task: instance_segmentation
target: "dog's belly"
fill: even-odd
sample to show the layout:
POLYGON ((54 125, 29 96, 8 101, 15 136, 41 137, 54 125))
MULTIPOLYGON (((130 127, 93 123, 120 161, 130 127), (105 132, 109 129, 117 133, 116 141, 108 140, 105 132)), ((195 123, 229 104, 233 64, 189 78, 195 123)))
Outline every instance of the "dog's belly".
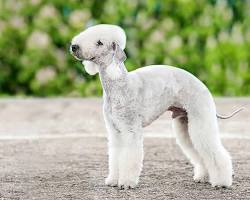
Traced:
POLYGON ((167 109, 170 111, 172 111, 172 117, 173 119, 179 117, 187 117, 187 113, 185 109, 173 106, 171 106, 167 109))
POLYGON ((158 113, 158 114, 146 119, 145 117, 142 122, 142 126, 145 127, 149 125, 154 121, 160 117, 163 113, 167 111, 171 111, 172 113, 172 119, 178 118, 180 117, 186 120, 186 122, 188 118, 187 117, 187 113, 185 109, 173 106, 168 107, 165 111, 163 111, 158 113))

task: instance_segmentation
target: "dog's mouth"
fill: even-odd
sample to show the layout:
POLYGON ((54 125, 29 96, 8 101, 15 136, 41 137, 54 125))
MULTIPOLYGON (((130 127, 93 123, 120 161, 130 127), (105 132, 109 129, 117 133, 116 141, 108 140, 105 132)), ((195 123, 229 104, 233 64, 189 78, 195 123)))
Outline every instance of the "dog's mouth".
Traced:
POLYGON ((87 61, 94 61, 96 57, 85 58, 75 54, 72 55, 79 61, 81 61, 81 62, 86 60, 87 61))
POLYGON ((83 61, 84 60, 82 56, 80 56, 78 52, 74 52, 70 51, 71 55, 73 55, 74 58, 79 61, 83 61))
POLYGON ((83 59, 78 57, 79 56, 77 56, 73 54, 74 58, 79 61, 83 61, 83 59))

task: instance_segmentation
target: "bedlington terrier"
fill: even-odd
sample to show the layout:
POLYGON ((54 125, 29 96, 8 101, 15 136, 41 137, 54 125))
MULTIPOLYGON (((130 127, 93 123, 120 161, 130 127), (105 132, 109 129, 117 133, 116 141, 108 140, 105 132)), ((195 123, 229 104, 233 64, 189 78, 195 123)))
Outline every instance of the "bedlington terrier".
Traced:
POLYGON ((215 104, 212 96, 207 87, 198 79, 188 72, 181 69, 170 66, 162 65, 154 65, 140 68, 134 71, 128 72, 124 64, 126 57, 124 50, 126 42, 126 35, 122 28, 114 25, 100 24, 89 28, 79 34, 72 39, 70 49, 75 58, 82 61, 87 72, 92 75, 99 73, 100 78, 103 89, 103 112, 106 126, 108 133, 109 174, 105 181, 108 186, 117 186, 121 189, 135 188, 138 183, 143 164, 143 139, 142 128, 148 126, 162 114, 167 111, 171 111, 173 120, 173 128, 176 134, 176 140, 183 152, 190 161, 194 168, 194 174, 193 179, 197 182, 203 182, 209 180, 212 186, 230 187, 232 183, 232 163, 231 158, 228 152, 223 146, 220 139, 217 117, 224 118, 223 116, 217 116, 215 104))

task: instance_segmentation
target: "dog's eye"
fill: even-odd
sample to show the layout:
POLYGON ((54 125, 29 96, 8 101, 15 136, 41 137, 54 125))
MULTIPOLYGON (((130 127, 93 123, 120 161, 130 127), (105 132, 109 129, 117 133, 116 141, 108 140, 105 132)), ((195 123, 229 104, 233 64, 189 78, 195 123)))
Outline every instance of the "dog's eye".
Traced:
POLYGON ((103 45, 103 44, 99 39, 97 42, 97 46, 99 46, 103 45))

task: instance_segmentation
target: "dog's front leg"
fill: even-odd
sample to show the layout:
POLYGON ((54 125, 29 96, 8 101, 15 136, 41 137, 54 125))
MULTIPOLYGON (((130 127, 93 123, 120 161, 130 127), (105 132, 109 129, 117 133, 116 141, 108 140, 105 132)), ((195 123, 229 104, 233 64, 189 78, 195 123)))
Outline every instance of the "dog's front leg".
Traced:
POLYGON ((111 186, 116 186, 118 185, 119 171, 119 165, 118 165, 120 150, 120 138, 119 134, 111 129, 110 131, 109 129, 108 143, 108 147, 109 165, 109 172, 108 176, 105 181, 105 184, 111 186))
POLYGON ((120 133, 121 139, 121 146, 119 158, 119 174, 118 187, 121 189, 135 188, 138 183, 143 164, 143 140, 142 133, 127 131, 129 132, 126 132, 120 133))

